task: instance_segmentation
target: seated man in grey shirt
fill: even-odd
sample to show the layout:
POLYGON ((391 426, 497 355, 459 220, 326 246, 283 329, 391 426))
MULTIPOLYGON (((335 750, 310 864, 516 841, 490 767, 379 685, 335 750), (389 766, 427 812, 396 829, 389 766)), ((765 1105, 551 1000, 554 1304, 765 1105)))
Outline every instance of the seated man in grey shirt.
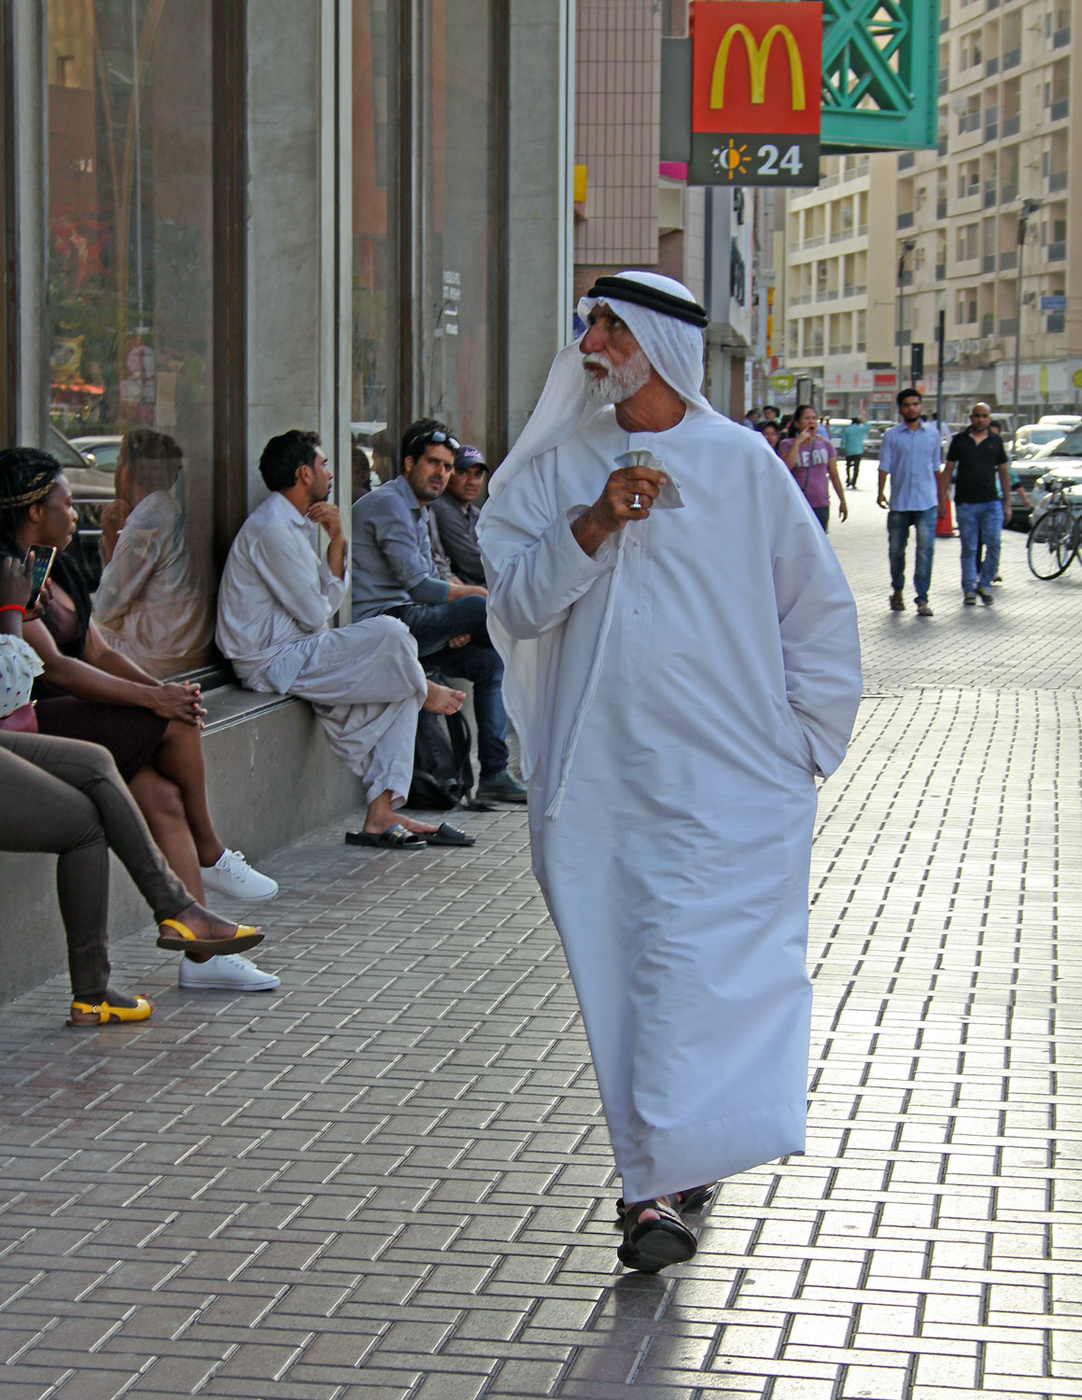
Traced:
POLYGON ((477 523, 480 513, 476 501, 484 488, 488 467, 478 447, 463 444, 455 454, 454 467, 443 494, 431 503, 430 510, 435 519, 441 542, 457 578, 468 584, 485 585, 485 577, 477 540, 477 523))
POLYGON ((359 499, 353 506, 352 612, 354 620, 390 615, 403 621, 416 639, 418 654, 430 666, 466 677, 473 685, 481 771, 477 797, 484 800, 526 802, 526 791, 507 771, 506 716, 502 696, 503 664, 487 633, 487 591, 483 586, 441 579, 432 554, 428 505, 442 494, 453 469, 453 455, 460 446, 443 423, 426 418, 409 426, 402 443, 402 474, 359 499))

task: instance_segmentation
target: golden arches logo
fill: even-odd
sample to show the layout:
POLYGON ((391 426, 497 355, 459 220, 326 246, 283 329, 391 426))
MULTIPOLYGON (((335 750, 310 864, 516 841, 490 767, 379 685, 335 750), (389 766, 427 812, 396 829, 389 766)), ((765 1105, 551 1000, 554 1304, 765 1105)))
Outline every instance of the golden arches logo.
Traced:
POLYGON ((736 35, 743 40, 749 66, 751 103, 758 105, 764 104, 767 69, 771 48, 775 38, 780 35, 786 45, 790 76, 791 107, 793 111, 803 111, 806 106, 806 100, 803 67, 796 42, 788 26, 778 24, 772 25, 759 44, 746 24, 738 23, 727 30, 719 46, 715 60, 710 89, 710 107, 716 109, 723 108, 726 71, 730 48, 736 35))

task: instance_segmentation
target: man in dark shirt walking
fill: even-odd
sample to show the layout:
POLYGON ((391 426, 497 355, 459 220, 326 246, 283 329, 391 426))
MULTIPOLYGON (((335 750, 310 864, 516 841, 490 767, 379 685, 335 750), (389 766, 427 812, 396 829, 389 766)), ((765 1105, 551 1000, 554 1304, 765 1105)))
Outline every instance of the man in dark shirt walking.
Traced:
POLYGON ((1001 529, 1011 518, 1011 491, 1007 453, 999 435, 990 431, 991 410, 988 404, 978 401, 970 412, 971 427, 952 438, 941 480, 941 491, 944 503, 953 476, 955 483, 955 506, 960 537, 963 602, 973 606, 978 595, 987 606, 995 602, 991 586, 998 571, 1001 529), (983 548, 983 558, 978 572, 978 550, 983 548), (997 476, 1002 498, 997 490, 997 476))
POLYGON ((486 581, 477 540, 477 526, 480 510, 476 502, 484 487, 488 468, 480 449, 464 443, 455 454, 453 468, 443 493, 428 505, 434 517, 442 546, 449 559, 454 573, 464 584, 484 586, 486 581))

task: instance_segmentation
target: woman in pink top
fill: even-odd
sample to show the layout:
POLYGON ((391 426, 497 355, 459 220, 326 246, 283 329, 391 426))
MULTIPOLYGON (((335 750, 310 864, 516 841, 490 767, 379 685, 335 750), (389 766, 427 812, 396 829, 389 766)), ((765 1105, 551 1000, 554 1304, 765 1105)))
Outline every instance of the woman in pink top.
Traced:
POLYGON ((824 529, 828 529, 829 509, 829 494, 828 479, 838 497, 838 515, 843 522, 847 517, 847 504, 836 464, 836 449, 829 439, 817 435, 818 415, 810 405, 799 405, 793 417, 791 430, 797 435, 788 437, 778 444, 777 451, 789 468, 824 529))

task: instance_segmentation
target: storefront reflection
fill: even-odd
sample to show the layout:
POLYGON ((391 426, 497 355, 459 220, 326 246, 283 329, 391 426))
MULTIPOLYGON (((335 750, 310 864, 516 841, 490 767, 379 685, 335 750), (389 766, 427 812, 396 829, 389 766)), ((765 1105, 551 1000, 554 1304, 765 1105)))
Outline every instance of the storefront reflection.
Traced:
POLYGON ((111 645, 158 677, 173 675, 200 664, 208 654, 212 632, 212 582, 205 533, 191 531, 184 502, 183 453, 173 438, 148 429, 135 429, 125 435, 116 467, 116 498, 103 508, 101 549, 104 567, 93 610, 111 645))
POLYGON ((209 659, 210 568, 214 488, 212 324, 214 167, 210 0, 47 0, 49 251, 50 417, 53 430, 87 445, 145 436, 159 445, 174 435, 184 442, 188 464, 179 482, 139 483, 162 470, 132 461, 128 496, 117 478, 114 504, 111 475, 92 461, 76 469, 82 560, 90 587, 96 583, 96 531, 108 518, 116 550, 103 532, 110 588, 99 600, 100 619, 140 663, 160 674, 209 659), (183 583, 186 593, 169 605, 177 636, 170 643, 157 619, 163 573, 183 583), (182 537, 205 544, 207 557, 188 560, 182 578, 177 551, 182 537))

